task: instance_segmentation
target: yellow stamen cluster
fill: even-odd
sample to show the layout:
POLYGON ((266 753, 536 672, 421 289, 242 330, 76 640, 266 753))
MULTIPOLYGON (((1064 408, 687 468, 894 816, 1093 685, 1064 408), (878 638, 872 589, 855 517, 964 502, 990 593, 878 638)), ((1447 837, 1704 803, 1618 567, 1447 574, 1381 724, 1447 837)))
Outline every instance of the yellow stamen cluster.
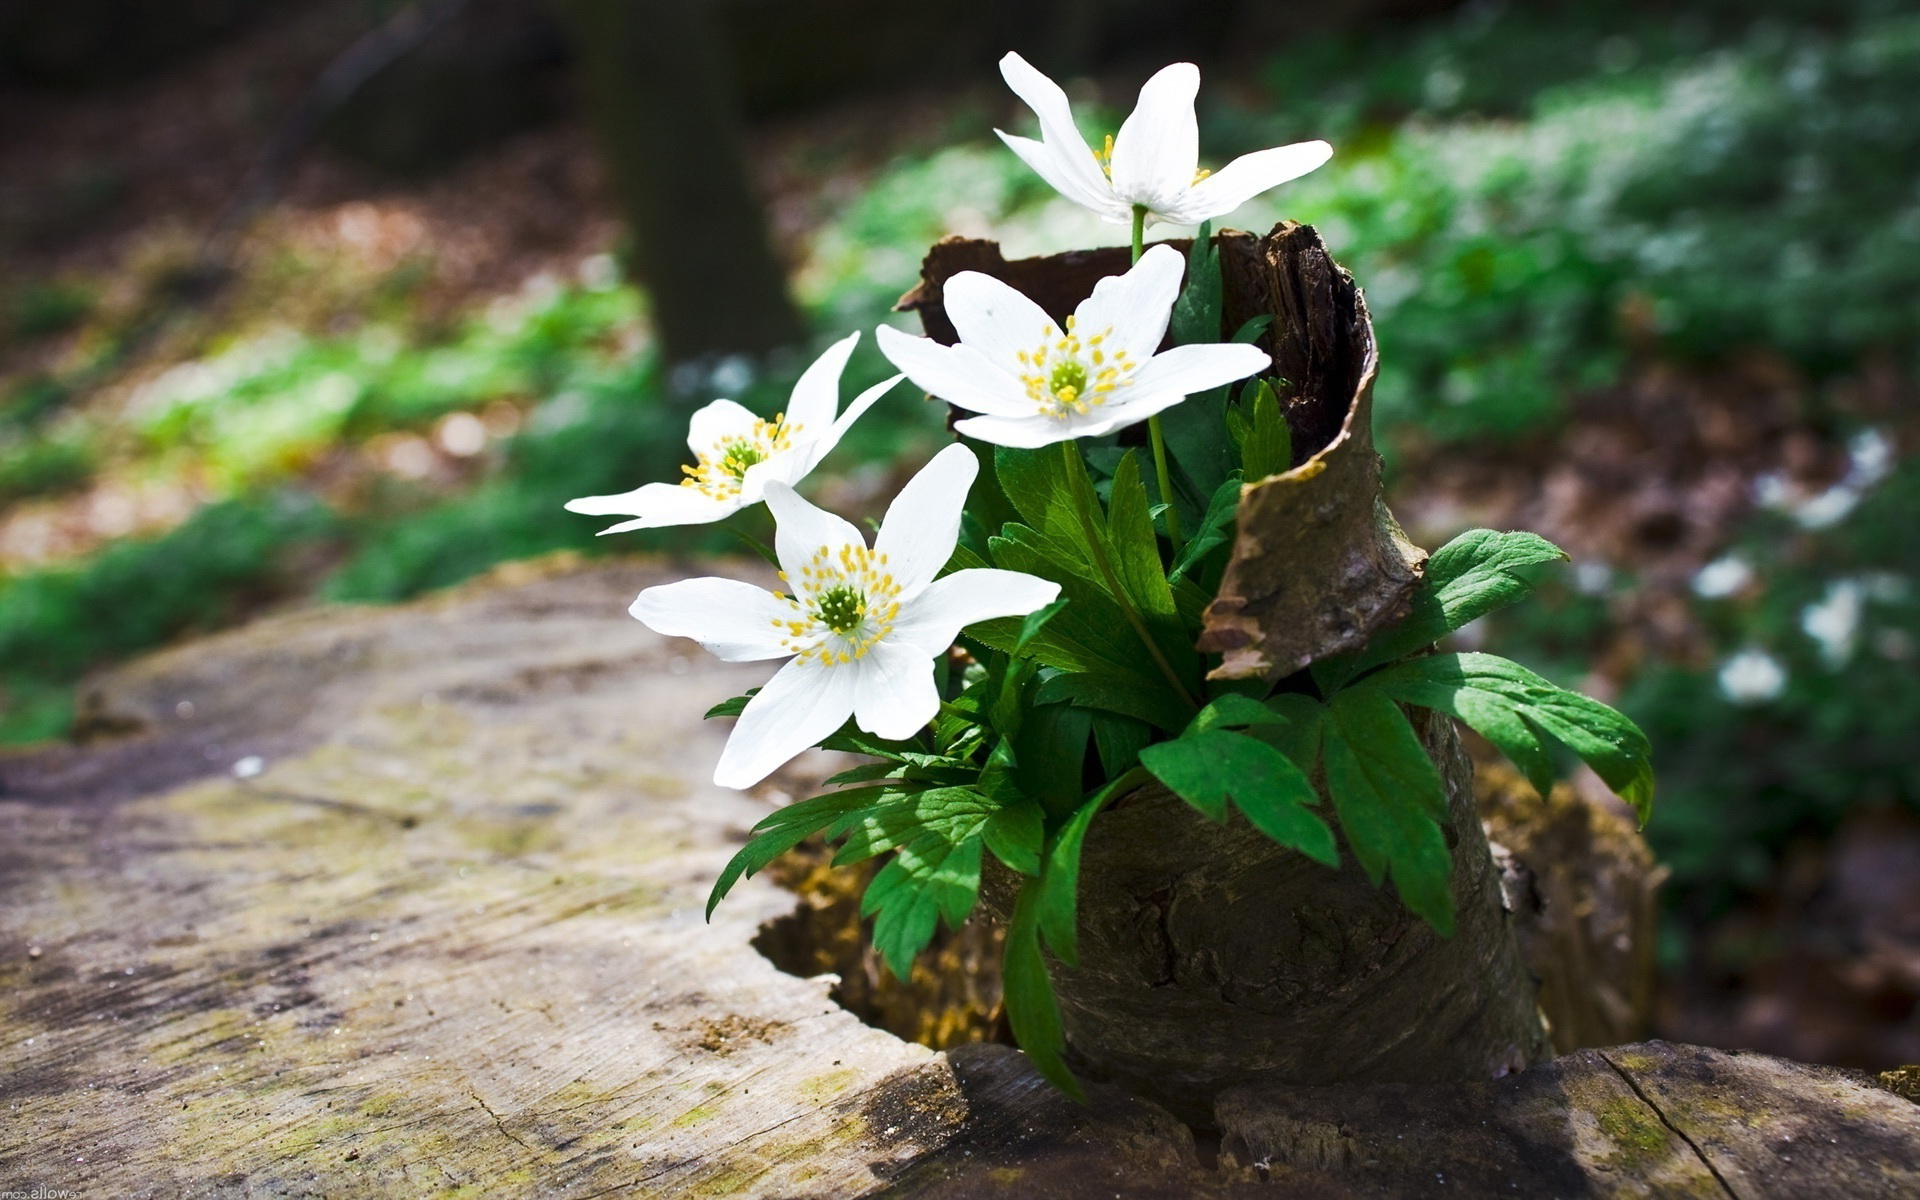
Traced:
POLYGON ((1092 150, 1093 156, 1105 176, 1111 181, 1111 159, 1115 140, 1113 134, 1109 134, 1105 136, 1104 147, 1092 150))
POLYGON ((777 414, 770 420, 756 420, 752 428, 743 434, 717 440, 708 452, 699 455, 695 466, 682 466, 682 486, 693 488, 716 500, 728 500, 739 496, 747 468, 791 448, 792 438, 802 427, 785 423, 783 414, 777 414))
POLYGON ((800 580, 794 581, 783 570, 779 577, 792 588, 792 594, 775 593, 793 610, 793 617, 772 619, 772 625, 780 631, 783 648, 828 665, 844 664, 860 659, 890 632, 899 614, 900 587, 887 567, 887 556, 862 547, 844 545, 835 553, 822 546, 800 570, 800 580))
POLYGON ((1136 366, 1125 349, 1109 349, 1105 343, 1112 332, 1111 326, 1085 339, 1076 330, 1076 318, 1069 316, 1064 334, 1050 323, 1043 327, 1040 345, 1033 351, 1018 351, 1016 356, 1023 370, 1019 377, 1040 413, 1064 421, 1075 415, 1084 415, 1105 402, 1111 391, 1129 385, 1136 366))

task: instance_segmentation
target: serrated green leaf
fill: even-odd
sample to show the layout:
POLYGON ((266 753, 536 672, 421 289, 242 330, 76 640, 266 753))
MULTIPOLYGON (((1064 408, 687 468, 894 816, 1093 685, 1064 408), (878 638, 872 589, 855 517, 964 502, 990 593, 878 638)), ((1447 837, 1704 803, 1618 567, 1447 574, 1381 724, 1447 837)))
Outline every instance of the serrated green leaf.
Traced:
POLYGON ((1301 693, 1283 693, 1267 698, 1264 702, 1267 707, 1285 719, 1285 724, 1278 726, 1263 725, 1250 728, 1250 734, 1276 747, 1303 771, 1311 775, 1320 759, 1322 739, 1327 709, 1323 703, 1301 693))
POLYGON ((881 802, 841 816, 832 827, 830 836, 845 839, 832 864, 836 866, 848 865, 909 844, 928 832, 954 844, 976 833, 1002 805, 972 787, 940 787, 892 795, 881 802))
POLYGON ((1176 610, 1160 557, 1137 452, 1129 449, 1118 462, 1113 477, 1108 519, 1110 560, 1121 586, 1151 628, 1157 618, 1171 618, 1176 610))
POLYGON ((1179 797, 1216 822, 1226 820, 1230 800, 1261 831, 1274 840, 1331 867, 1339 862, 1332 830, 1308 808, 1319 803, 1309 777, 1273 746, 1243 734, 1215 729, 1152 745, 1142 752, 1142 764, 1179 797))
POLYGON ((926 947, 941 919, 954 929, 964 922, 977 901, 981 864, 982 838, 976 834, 954 843, 931 831, 901 849, 870 883, 861 905, 862 916, 873 916, 873 944, 897 979, 908 980, 913 959, 926 947))
POLYGON ((1323 739, 1326 781, 1341 827, 1360 864, 1375 884, 1390 876, 1404 904, 1444 936, 1452 935, 1455 915, 1450 883, 1452 865, 1441 823, 1447 820, 1447 794, 1438 772, 1404 714, 1386 693, 1366 683, 1340 692, 1330 701, 1323 739))
POLYGON ((1518 765, 1543 795, 1551 788, 1554 769, 1537 735, 1544 734, 1566 745, 1634 808, 1642 825, 1650 816, 1655 787, 1650 746, 1643 732, 1628 718, 1601 702, 1561 688, 1517 663, 1497 656, 1473 652, 1429 655, 1389 667, 1368 678, 1364 686, 1375 687, 1403 702, 1456 716, 1494 743, 1518 765))
POLYGON ((1242 488, 1239 473, 1233 473, 1215 490, 1200 524, 1176 561, 1168 576, 1170 580, 1178 581, 1203 560, 1212 550, 1228 541, 1230 528, 1235 522, 1242 488))
POLYGON ((1040 881, 1030 881, 1020 891, 1004 942, 1002 978, 1003 1004, 1016 1041, 1041 1076, 1075 1100, 1085 1102, 1084 1090, 1063 1061, 1066 1040, 1040 940, 1039 903, 1040 881))
POLYGON ((1044 816, 1038 805, 1028 802, 1005 807, 993 814, 981 829, 986 846, 1008 867, 1025 875, 1038 875, 1040 868, 1040 854, 1044 844, 1044 816))
POLYGON ((1248 419, 1248 432, 1242 447, 1242 480, 1250 483, 1258 482, 1291 469, 1291 431, 1274 391, 1265 379, 1256 382, 1248 419))
POLYGON ((1535 584, 1521 572, 1526 568, 1567 559, 1565 552, 1537 535, 1523 532, 1503 533, 1482 529, 1461 534, 1434 553, 1428 562, 1425 585, 1415 592, 1409 616, 1377 636, 1358 656, 1347 660, 1335 683, 1384 663, 1392 662, 1415 652, 1468 623, 1530 595, 1535 584))
POLYGON ((846 814, 869 805, 882 797, 886 788, 857 788, 819 795, 778 810, 757 824, 748 842, 726 864, 710 892, 705 912, 708 921, 717 905, 742 876, 751 876, 813 834, 831 825, 846 814))
MULTIPOLYGON (((1004 569, 1020 571, 1057 581, 1069 603, 1035 634, 1024 653, 1049 666, 1063 670, 1100 674, 1143 683, 1159 678, 1149 663, 1141 664, 1140 646, 1121 610, 1102 586, 1075 574, 1061 571, 1044 547, 1026 540, 1032 531, 1015 524, 992 541, 995 564, 1004 569)), ((970 625, 971 634, 991 647, 1010 654, 1018 641, 1021 623, 1018 618, 1004 618, 970 625)))
POLYGON ((863 764, 835 774, 822 781, 827 786, 901 778, 908 768, 903 763, 883 760, 879 762, 863 764))

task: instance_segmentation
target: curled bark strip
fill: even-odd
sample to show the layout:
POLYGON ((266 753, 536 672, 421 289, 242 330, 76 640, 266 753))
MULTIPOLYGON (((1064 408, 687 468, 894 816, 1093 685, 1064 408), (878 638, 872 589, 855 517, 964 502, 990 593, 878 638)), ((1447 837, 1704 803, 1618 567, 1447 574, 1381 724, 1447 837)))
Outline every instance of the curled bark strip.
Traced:
POLYGON ((1286 222, 1252 247, 1239 241, 1223 253, 1229 313, 1265 303, 1276 318, 1262 344, 1273 356, 1296 446, 1294 468, 1280 475, 1248 483, 1242 494, 1232 555, 1217 597, 1208 609, 1199 649, 1224 655, 1214 677, 1278 679, 1326 656, 1356 649, 1377 629, 1404 615, 1427 555, 1408 541, 1379 498, 1381 462, 1371 435, 1371 393, 1379 362, 1370 320, 1353 278, 1331 260, 1318 234, 1310 227, 1286 222))

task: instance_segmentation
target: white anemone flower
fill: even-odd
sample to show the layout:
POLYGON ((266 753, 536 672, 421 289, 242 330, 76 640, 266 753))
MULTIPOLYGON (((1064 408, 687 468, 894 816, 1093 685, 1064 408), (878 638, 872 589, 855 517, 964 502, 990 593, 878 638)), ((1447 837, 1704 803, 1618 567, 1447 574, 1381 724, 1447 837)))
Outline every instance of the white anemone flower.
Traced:
POLYGON ((697 464, 681 468, 686 477, 677 484, 651 483, 626 493, 573 499, 564 506, 570 511, 591 515, 624 515, 633 517, 601 531, 602 535, 638 529, 714 522, 762 500, 769 483, 795 484, 807 475, 840 440, 852 423, 902 378, 899 374, 864 391, 836 418, 842 372, 860 336, 857 331, 828 348, 796 381, 787 410, 765 421, 731 399, 717 399, 692 414, 687 439, 697 464))
POLYGON ((1100 151, 1090 147, 1076 128, 1064 90, 1014 52, 999 60, 1005 82, 1038 116, 1042 141, 996 132, 1007 145, 1054 189, 1111 222, 1130 223, 1137 205, 1147 210, 1148 217, 1178 225, 1195 225, 1229 213, 1254 196, 1320 167, 1333 155, 1330 144, 1316 139, 1241 155, 1215 173, 1198 168, 1198 129, 1193 105, 1200 81, 1196 65, 1176 62, 1155 74, 1141 89, 1135 109, 1100 151))
POLYGON ((1255 346, 1238 343, 1183 345, 1156 353, 1167 329, 1184 270, 1184 256, 1168 245, 1155 245, 1125 274, 1101 279, 1061 330, 1040 306, 1000 280, 978 272, 960 272, 944 283, 944 307, 961 339, 951 348, 883 325, 876 334, 882 352, 920 388, 979 415, 955 423, 961 434, 1008 447, 1035 448, 1074 438, 1098 436, 1147 419, 1194 394, 1240 379, 1270 365, 1270 356, 1255 346))
POLYGON ((889 507, 871 549, 853 525, 804 501, 784 483, 768 483, 765 498, 776 519, 776 551, 789 592, 772 592, 742 581, 700 577, 642 591, 629 611, 657 633, 693 638, 723 660, 736 662, 792 657, 744 707, 714 772, 716 785, 748 788, 797 755, 836 732, 850 715, 867 732, 892 741, 908 738, 932 721, 940 705, 932 659, 948 650, 962 627, 986 619, 1029 614, 1054 600, 1060 585, 1028 574, 997 569, 966 569, 935 579, 956 545, 964 501, 979 467, 972 452, 957 444, 942 451, 905 486, 889 507))

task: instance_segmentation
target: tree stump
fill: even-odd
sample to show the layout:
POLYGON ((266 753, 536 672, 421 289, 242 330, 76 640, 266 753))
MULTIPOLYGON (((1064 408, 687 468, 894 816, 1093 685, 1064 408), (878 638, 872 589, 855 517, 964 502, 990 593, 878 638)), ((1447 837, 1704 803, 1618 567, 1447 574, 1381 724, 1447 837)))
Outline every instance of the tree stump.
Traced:
MULTIPOLYGON (((1094 1077, 1119 1081, 1197 1124, 1210 1123, 1219 1090, 1256 1078, 1302 1084, 1448 1081, 1497 1077, 1545 1060, 1552 1052, 1472 795, 1472 767, 1446 718, 1425 722, 1427 747, 1448 787, 1457 932, 1443 939, 1404 909, 1393 892, 1373 885, 1344 846, 1341 868, 1331 870, 1277 846, 1243 820, 1216 827, 1157 786, 1122 798, 1091 825, 1080 878, 1081 964, 1049 965, 1071 1054, 1094 1077)), ((1273 318, 1261 339, 1293 435, 1292 469, 1243 485, 1231 558, 1197 645, 1223 657, 1213 677, 1281 679, 1325 658, 1363 648, 1371 634, 1404 615, 1427 556, 1407 541, 1381 499, 1381 462, 1372 440, 1371 395, 1379 360, 1364 299, 1310 227, 1285 222, 1263 238, 1232 231, 1216 237, 1223 280, 1222 341, 1258 315, 1273 318)), ((943 307, 944 282, 963 269, 981 271, 1017 286, 1061 324, 1100 278, 1125 270, 1127 250, 1087 251, 1008 263, 993 243, 950 238, 934 246, 900 308, 916 311, 935 341, 958 340, 943 307)))
POLYGON ((1053 1092, 1010 1047, 977 1044, 938 1054, 865 1025, 828 999, 834 980, 783 974, 752 943, 797 902, 764 876, 743 882, 705 925, 700 911, 713 876, 790 779, 745 796, 706 783, 724 731, 698 720, 705 705, 761 681, 763 668, 722 664, 625 616, 632 594, 681 573, 662 563, 569 564, 509 568, 460 590, 397 609, 344 609, 278 618, 148 658, 96 683, 85 743, 0 757, 0 1106, 0 1189, 130 1196, 494 1195, 1088 1197, 1259 1195, 1262 1172, 1303 1196, 1483 1195, 1905 1197, 1920 1189, 1920 1107, 1849 1072, 1655 1043, 1575 1056, 1504 1080, 1460 1085, 1237 1089, 1222 1102, 1219 1162, 1167 1111, 1106 1086, 1083 1108, 1053 1092))

